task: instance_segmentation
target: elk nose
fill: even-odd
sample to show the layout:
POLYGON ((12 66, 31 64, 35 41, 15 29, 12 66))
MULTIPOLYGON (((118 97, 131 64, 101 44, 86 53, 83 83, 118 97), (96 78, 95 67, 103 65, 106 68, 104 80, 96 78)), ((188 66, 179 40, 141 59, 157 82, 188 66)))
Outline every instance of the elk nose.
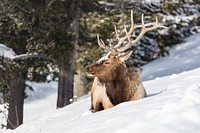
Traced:
POLYGON ((90 67, 88 67, 86 68, 87 72, 91 70, 90 67))

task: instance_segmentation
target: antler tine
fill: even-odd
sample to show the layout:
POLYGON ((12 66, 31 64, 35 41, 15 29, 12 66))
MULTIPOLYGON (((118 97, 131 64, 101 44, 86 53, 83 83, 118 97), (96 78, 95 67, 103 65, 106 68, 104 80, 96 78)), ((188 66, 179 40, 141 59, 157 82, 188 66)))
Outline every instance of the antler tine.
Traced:
POLYGON ((161 25, 163 24, 158 23, 158 20, 156 16, 156 21, 153 26, 154 27, 146 28, 146 32, 153 30, 157 28, 168 28, 168 27, 161 25))
POLYGON ((126 28, 126 25, 124 23, 124 28, 127 38, 129 42, 131 41, 130 36, 130 34, 129 36, 126 28))
POLYGON ((143 27, 144 25, 144 14, 142 14, 142 16, 141 21, 143 27))
MULTIPOLYGON (((119 40, 118 44, 113 47, 116 48, 116 49, 121 46, 124 41, 131 35, 134 30, 135 26, 134 28, 133 14, 133 10, 131 10, 131 26, 129 32, 126 33, 126 36, 118 39, 119 40)), ((125 32, 126 32, 126 31, 125 30, 125 32)))
POLYGON ((131 41, 129 41, 129 43, 123 47, 117 49, 118 52, 122 52, 125 51, 131 47, 140 40, 145 33, 149 31, 153 30, 157 28, 166 28, 166 27, 158 23, 158 20, 156 16, 156 22, 152 23, 150 23, 144 24, 144 14, 142 14, 141 21, 142 25, 137 26, 140 27, 142 27, 141 31, 137 38, 135 40, 131 41), (153 26, 148 28, 146 26, 153 26))
POLYGON ((109 42, 109 47, 112 48, 112 44, 110 39, 109 42))
POLYGON ((99 34, 97 34, 98 45, 102 48, 114 54, 118 53, 118 51, 114 48, 112 48, 111 43, 112 42, 109 43, 110 47, 109 47, 106 45, 105 44, 102 39, 99 39, 99 34))
MULTIPOLYGON (((165 26, 160 23, 158 23, 157 15, 156 17, 156 22, 149 22, 151 23, 144 24, 145 27, 154 26, 157 22, 157 26, 158 24, 160 28, 169 28, 165 26)), ((137 25, 135 25, 135 28, 142 28, 143 25, 137 25)))
POLYGON ((119 41, 120 40, 119 36, 116 25, 114 25, 116 36, 117 40, 119 41))
POLYGON ((97 34, 97 37, 98 45, 102 48, 109 51, 109 47, 105 45, 106 44, 102 41, 104 40, 99 39, 99 34, 97 34))

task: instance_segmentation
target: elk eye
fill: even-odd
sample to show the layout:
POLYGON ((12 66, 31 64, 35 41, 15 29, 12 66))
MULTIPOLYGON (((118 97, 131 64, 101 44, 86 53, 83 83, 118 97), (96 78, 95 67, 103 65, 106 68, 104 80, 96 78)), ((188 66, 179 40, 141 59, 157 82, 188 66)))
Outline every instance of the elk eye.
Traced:
POLYGON ((108 64, 106 65, 110 64, 110 62, 106 62, 103 64, 108 64))

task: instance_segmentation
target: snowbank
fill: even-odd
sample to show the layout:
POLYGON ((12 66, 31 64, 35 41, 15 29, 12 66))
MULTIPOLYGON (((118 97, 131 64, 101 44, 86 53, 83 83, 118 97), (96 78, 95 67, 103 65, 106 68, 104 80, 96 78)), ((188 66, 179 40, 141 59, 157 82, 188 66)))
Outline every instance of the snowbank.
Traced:
MULTIPOLYGON (((148 97, 140 100, 129 102, 123 103, 116 106, 110 109, 106 110, 96 113, 92 113, 88 110, 90 106, 90 98, 86 98, 72 104, 62 109, 59 109, 55 111, 45 113, 38 118, 34 121, 28 122, 21 126, 15 130, 11 131, 7 131, 7 133, 61 133, 65 132, 70 133, 79 133, 77 132, 86 133, 103 133, 101 132, 110 133, 128 133, 132 132, 143 133, 153 133, 157 132, 162 133, 187 133, 189 132, 194 133, 198 133, 200 129, 200 68, 187 72, 184 72, 179 74, 175 74, 165 77, 149 81, 144 82, 144 86, 146 87, 148 93, 148 97)), ((47 100, 47 104, 50 104, 47 100)))

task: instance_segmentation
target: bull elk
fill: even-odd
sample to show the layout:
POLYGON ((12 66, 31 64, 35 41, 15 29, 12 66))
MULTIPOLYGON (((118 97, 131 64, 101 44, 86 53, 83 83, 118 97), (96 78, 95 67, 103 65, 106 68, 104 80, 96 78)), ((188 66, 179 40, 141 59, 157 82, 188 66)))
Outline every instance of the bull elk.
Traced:
POLYGON ((93 83, 91 90, 91 112, 95 112, 110 108, 118 104, 123 102, 135 100, 143 98, 147 96, 145 89, 140 78, 140 74, 139 70, 133 67, 127 68, 124 62, 132 55, 132 51, 126 51, 139 41, 146 32, 159 28, 167 28, 158 22, 157 17, 155 22, 153 22, 144 24, 143 14, 141 20, 141 25, 134 25, 133 16, 133 11, 131 11, 131 26, 128 32, 125 27, 125 31, 126 35, 120 38, 115 25, 116 40, 117 44, 115 45, 110 44, 106 45, 103 40, 99 39, 99 35, 97 35, 98 45, 102 48, 108 51, 107 55, 87 67, 87 71, 88 75, 91 75, 95 77, 93 83), (140 33, 135 40, 131 40, 130 38, 136 28, 142 28, 140 33))

